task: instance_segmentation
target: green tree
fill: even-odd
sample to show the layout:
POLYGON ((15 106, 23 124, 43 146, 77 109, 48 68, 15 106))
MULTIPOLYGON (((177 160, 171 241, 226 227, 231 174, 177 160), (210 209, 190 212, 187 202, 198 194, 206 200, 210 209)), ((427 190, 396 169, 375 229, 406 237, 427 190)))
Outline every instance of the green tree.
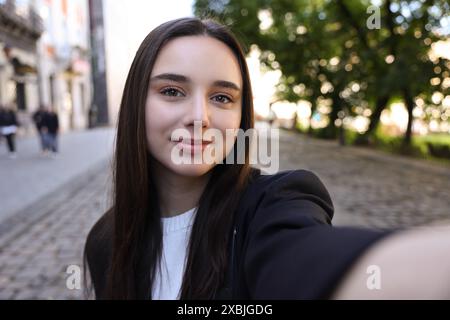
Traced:
POLYGON ((430 84, 431 79, 438 78, 434 83, 443 83, 443 79, 448 76, 448 62, 443 59, 430 60, 428 56, 432 43, 445 38, 437 32, 443 18, 448 17, 449 5, 446 1, 432 0, 403 1, 385 0, 380 7, 372 7, 370 1, 286 0, 197 0, 195 6, 196 15, 202 16, 206 13, 217 16, 231 26, 243 43, 256 44, 264 52, 261 56, 262 64, 270 68, 279 68, 283 75, 277 90, 279 98, 294 102, 304 98, 311 103, 313 113, 319 100, 331 99, 332 103, 328 126, 323 131, 322 136, 334 138, 337 134, 336 125, 338 117, 354 113, 354 106, 364 106, 371 109, 369 129, 358 141, 366 144, 377 127, 382 112, 390 100, 400 98, 404 101, 408 111, 408 124, 404 140, 405 146, 411 143, 413 112, 416 97, 421 96, 426 100, 437 90, 449 90, 445 87, 437 88, 430 84), (372 11, 380 15, 379 28, 369 28, 366 23, 372 11), (263 15, 271 24, 261 25, 263 15))

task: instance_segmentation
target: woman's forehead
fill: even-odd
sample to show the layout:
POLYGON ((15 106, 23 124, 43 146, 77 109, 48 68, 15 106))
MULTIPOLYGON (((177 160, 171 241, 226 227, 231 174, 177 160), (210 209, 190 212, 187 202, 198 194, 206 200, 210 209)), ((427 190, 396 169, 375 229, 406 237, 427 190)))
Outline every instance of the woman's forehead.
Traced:
POLYGON ((222 80, 233 82, 242 88, 242 82, 240 69, 238 61, 234 54, 228 46, 222 42, 214 38, 207 36, 187 36, 174 39, 168 42, 160 51, 154 65, 152 72, 152 77, 162 74, 170 73, 183 75, 189 78, 194 82, 222 80))

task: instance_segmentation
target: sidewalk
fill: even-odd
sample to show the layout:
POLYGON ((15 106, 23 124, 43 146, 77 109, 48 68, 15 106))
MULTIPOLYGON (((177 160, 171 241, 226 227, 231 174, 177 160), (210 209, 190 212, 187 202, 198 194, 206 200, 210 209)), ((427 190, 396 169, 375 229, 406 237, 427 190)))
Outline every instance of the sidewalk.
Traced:
POLYGON ((83 282, 83 252, 87 234, 92 226, 105 211, 108 205, 108 189, 110 185, 110 173, 105 162, 89 170, 79 177, 45 197, 35 203, 36 210, 29 212, 23 211, 15 214, 21 217, 20 221, 9 225, 0 238, 0 299, 84 299, 83 282), (80 288, 74 288, 67 285, 77 283, 68 281, 70 276, 75 275, 69 266, 77 268, 80 272, 78 279, 80 288), (22 212, 28 213, 22 216, 22 212))
POLYGON ((57 190, 97 164, 109 161, 112 155, 114 136, 114 128, 102 128, 93 130, 72 132, 64 134, 59 137, 59 154, 55 159, 41 156, 37 137, 29 137, 16 140, 18 158, 14 159, 8 158, 5 144, 0 145, 0 223, 11 217, 15 213, 26 208, 39 199, 57 190))
POLYGON ((83 290, 69 290, 66 284, 69 275, 67 271, 68 266, 78 266, 82 271, 82 254, 87 233, 108 206, 111 177, 110 163, 113 149, 114 129, 104 128, 94 130, 66 133, 59 138, 60 154, 56 159, 41 157, 37 139, 33 137, 22 138, 17 141, 18 159, 8 159, 5 148, 0 148, 0 197, 1 201, 0 218, 0 299, 84 299, 83 290))

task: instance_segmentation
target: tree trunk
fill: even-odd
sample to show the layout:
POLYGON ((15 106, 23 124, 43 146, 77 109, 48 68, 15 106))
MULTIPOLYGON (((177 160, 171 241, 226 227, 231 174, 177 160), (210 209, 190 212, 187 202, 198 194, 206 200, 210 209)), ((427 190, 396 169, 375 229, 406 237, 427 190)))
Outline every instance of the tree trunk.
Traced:
POLYGON ((374 112, 372 114, 370 117, 370 123, 368 129, 364 134, 365 135, 370 136, 374 132, 375 132, 380 120, 380 117, 382 112, 386 107, 389 97, 385 96, 383 96, 377 98, 374 112))
POLYGON ((411 145, 412 135, 413 115, 413 110, 415 106, 415 104, 413 98, 410 93, 408 89, 404 89, 403 92, 403 96, 407 110, 408 114, 408 120, 407 127, 404 138, 403 143, 404 146, 408 147, 411 145))
POLYGON ((375 108, 371 116, 370 115, 370 120, 368 128, 366 132, 361 136, 357 139, 356 144, 365 145, 369 144, 369 140, 376 130, 380 121, 380 117, 382 112, 386 107, 387 104, 389 100, 389 96, 382 96, 377 98, 375 104, 375 108))

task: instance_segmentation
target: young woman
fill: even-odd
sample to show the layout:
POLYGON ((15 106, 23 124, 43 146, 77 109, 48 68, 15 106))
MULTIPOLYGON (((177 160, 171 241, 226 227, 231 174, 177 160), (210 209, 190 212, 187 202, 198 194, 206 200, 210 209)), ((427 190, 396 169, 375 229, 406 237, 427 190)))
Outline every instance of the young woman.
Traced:
MULTIPOLYGON (((266 175, 249 165, 249 149, 238 150, 236 140, 229 141, 225 132, 230 129, 250 130, 253 126, 252 91, 247 67, 242 49, 227 28, 211 20, 184 18, 166 22, 150 32, 137 51, 125 85, 119 116, 115 156, 113 205, 92 228, 86 241, 85 256, 97 299, 268 299, 272 298, 303 299, 386 297, 390 294, 398 298, 409 290, 398 291, 397 286, 417 277, 403 276, 402 265, 406 251, 410 258, 428 258, 428 252, 438 255, 421 265, 427 267, 440 260, 441 266, 433 271, 437 280, 447 280, 450 269, 449 258, 441 257, 449 247, 449 237, 425 232, 384 232, 352 228, 331 228, 333 212, 332 202, 326 188, 313 173, 303 170, 283 171, 273 175, 266 175), (211 149, 224 156, 213 162, 180 163, 174 159, 174 150, 193 156, 211 149), (367 290, 367 266, 378 265, 383 273, 382 290, 367 290), (426 239, 427 254, 411 254, 410 239, 426 239), (244 151, 244 163, 219 161, 244 151), (212 129, 223 134, 224 139, 212 138, 204 133, 212 129), (178 130, 189 135, 174 134, 178 130)), ((429 295, 441 297, 445 284, 426 284, 429 295)), ((416 265, 406 267, 422 273, 416 265)), ((421 278, 429 280, 425 272, 421 278)))

